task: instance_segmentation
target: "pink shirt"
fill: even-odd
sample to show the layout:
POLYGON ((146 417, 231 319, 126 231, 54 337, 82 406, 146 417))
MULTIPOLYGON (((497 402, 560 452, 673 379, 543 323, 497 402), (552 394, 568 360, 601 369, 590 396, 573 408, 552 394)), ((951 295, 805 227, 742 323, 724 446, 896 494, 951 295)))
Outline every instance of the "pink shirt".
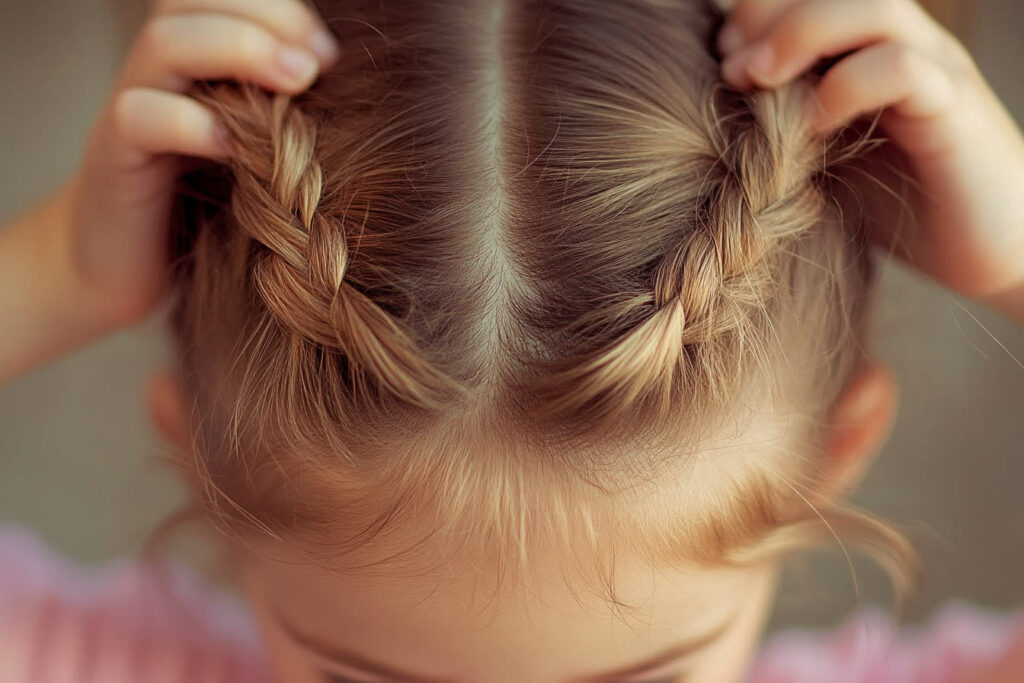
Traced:
MULTIPOLYGON (((158 569, 129 560, 89 574, 65 561, 25 531, 0 526, 0 681, 7 683, 272 683, 258 632, 241 604, 202 586, 193 572, 177 564, 158 569)), ((881 611, 859 612, 831 632, 791 631, 770 638, 753 666, 750 683, 964 683, 977 667, 994 664, 1024 643, 1024 614, 1000 617, 960 604, 945 608, 925 628, 901 633, 881 611)))

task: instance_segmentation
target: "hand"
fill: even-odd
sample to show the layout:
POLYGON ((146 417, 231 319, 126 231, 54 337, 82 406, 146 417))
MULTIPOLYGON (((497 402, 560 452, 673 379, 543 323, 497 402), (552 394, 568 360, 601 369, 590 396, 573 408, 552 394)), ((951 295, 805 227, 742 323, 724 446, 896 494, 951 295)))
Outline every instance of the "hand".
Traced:
MULTIPOLYGON (((919 269, 964 295, 993 300, 1024 289, 1024 136, 980 72, 966 48, 912 0, 737 0, 717 40, 723 56, 722 77, 735 88, 775 88, 796 78, 825 57, 839 57, 818 82, 808 108, 815 125, 824 135, 865 114, 881 112, 879 126, 899 150, 915 185, 904 198, 914 220, 910 226, 897 226, 900 203, 880 193, 868 202, 879 241, 919 269)), ((873 175, 884 178, 889 171, 878 167, 873 175)))
POLYGON ((229 154, 226 132, 212 112, 185 94, 194 81, 205 79, 252 81, 274 92, 298 93, 310 87, 321 69, 336 59, 336 43, 317 16, 297 0, 160 0, 133 47, 109 101, 89 139, 83 164, 61 197, 69 217, 65 242, 71 247, 71 263, 81 286, 99 307, 95 314, 117 326, 144 317, 162 297, 167 273, 167 230, 174 189, 184 156, 220 160, 229 154))

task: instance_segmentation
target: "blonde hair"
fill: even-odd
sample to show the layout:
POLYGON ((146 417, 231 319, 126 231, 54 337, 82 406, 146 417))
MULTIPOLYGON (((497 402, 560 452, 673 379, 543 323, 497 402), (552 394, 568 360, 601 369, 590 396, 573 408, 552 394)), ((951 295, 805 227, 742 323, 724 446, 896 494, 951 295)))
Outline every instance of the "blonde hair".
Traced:
POLYGON ((716 14, 691 0, 554 0, 545 2, 369 3, 320 2, 347 49, 340 62, 308 93, 294 99, 222 84, 205 88, 199 96, 224 118, 236 149, 230 168, 195 172, 180 205, 178 303, 173 319, 188 387, 195 399, 195 460, 181 463, 213 520, 229 533, 268 533, 354 567, 398 566, 441 538, 450 552, 478 551, 523 565, 534 541, 596 548, 613 534, 649 558, 735 564, 790 551, 838 535, 878 556, 898 580, 908 575, 910 548, 890 527, 859 511, 813 497, 831 408, 863 361, 871 271, 861 219, 842 172, 872 145, 868 135, 820 137, 811 130, 803 107, 808 81, 770 92, 740 93, 723 84, 710 44, 716 14), (754 458, 703 488, 699 463, 729 433, 739 434, 767 408, 790 425, 781 453, 754 458), (692 494, 658 495, 659 482, 688 470, 692 494), (700 515, 681 514, 689 498, 703 501, 700 515))

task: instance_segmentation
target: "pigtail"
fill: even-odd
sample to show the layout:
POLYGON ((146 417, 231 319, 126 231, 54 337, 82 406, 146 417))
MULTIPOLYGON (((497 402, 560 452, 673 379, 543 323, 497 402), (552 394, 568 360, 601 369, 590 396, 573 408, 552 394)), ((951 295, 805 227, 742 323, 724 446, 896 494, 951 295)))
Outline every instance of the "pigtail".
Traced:
POLYGON ((356 383, 375 381, 393 395, 416 407, 437 408, 458 386, 425 358, 415 343, 393 318, 345 278, 354 252, 349 243, 358 239, 359 225, 349 217, 322 210, 321 204, 332 190, 321 167, 317 149, 318 133, 316 123, 285 95, 270 96, 252 87, 235 88, 221 87, 204 93, 200 99, 218 112, 230 131, 234 153, 231 164, 235 183, 230 202, 230 217, 238 232, 252 242, 252 286, 279 326, 298 343, 306 343, 344 356, 356 383))
MULTIPOLYGON (((584 413, 595 422, 615 423, 639 412, 655 420, 671 417, 688 395, 701 394, 727 402, 736 398, 719 389, 717 378, 731 377, 737 368, 724 367, 730 362, 758 361, 763 338, 778 269, 774 258, 815 225, 823 214, 822 193, 812 180, 823 164, 821 146, 811 133, 799 108, 806 92, 798 85, 779 91, 751 96, 737 116, 719 110, 731 93, 717 86, 703 113, 707 147, 697 170, 704 179, 691 214, 678 216, 679 228, 673 243, 668 243, 648 279, 650 290, 593 313, 583 324, 591 329, 612 319, 643 319, 610 344, 581 358, 562 358, 538 378, 534 391, 542 397, 540 413, 560 419, 584 413), (735 351, 722 353, 728 345, 735 351)), ((684 184, 692 187, 691 168, 684 184)))

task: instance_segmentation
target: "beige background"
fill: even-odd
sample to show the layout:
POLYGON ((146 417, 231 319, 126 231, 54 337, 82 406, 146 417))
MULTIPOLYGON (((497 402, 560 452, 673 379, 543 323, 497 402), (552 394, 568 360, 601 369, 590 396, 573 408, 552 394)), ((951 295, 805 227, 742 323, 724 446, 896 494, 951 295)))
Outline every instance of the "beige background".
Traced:
MULTIPOLYGON (((879 345, 881 356, 896 367, 902 385, 903 407, 893 438, 857 499, 876 511, 908 522, 926 557, 927 578, 909 616, 923 616, 953 596, 1001 609, 1024 603, 1024 469, 1022 403, 1024 396, 1024 371, 1001 346, 1024 358, 1023 330, 898 268, 886 268, 879 345)), ((28 525, 68 555, 86 563, 98 563, 136 548, 155 524, 179 502, 181 492, 171 476, 156 465, 157 442, 148 427, 141 397, 146 375, 163 358, 158 322, 121 334, 0 389, 0 518, 28 525)), ((73 170, 89 126, 103 102, 124 47, 124 29, 137 21, 138 5, 130 0, 39 0, 30 3, 0 0, 0 85, 5 95, 0 105, 0 148, 4 155, 3 181, 0 185, 0 218, 7 218, 44 195, 73 170)), ((1024 3, 1019 0, 978 1, 972 25, 960 24, 986 74, 1020 121, 1024 119, 1024 3)), ((857 605, 849 571, 842 559, 827 556, 803 562, 787 578, 775 623, 829 623, 857 605)), ((886 601, 885 583, 866 563, 857 563, 865 601, 886 601)))

